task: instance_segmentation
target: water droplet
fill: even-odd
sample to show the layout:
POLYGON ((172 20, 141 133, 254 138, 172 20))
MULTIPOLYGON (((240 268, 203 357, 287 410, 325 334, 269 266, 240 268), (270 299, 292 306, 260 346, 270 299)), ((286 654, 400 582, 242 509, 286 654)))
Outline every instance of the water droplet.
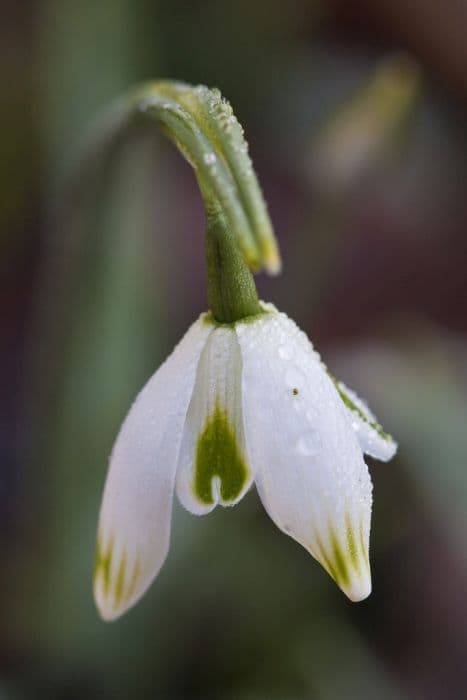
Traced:
POLYGON ((321 439, 319 433, 316 431, 311 431, 304 435, 300 436, 297 441, 295 449, 298 454, 306 456, 311 456, 315 455, 319 453, 321 449, 321 439))
POLYGON ((208 165, 212 165, 212 164, 216 163, 217 159, 216 155, 213 153, 205 153, 203 157, 204 163, 208 165))

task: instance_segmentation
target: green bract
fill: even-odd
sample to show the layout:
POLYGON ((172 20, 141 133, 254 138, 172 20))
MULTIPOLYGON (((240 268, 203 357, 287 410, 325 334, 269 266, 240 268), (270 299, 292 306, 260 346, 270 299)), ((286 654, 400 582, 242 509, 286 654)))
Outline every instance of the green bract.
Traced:
POLYGON ((99 154, 131 129, 132 124, 144 120, 157 123, 165 134, 172 140, 194 169, 202 194, 206 209, 218 208, 222 211, 234 240, 252 271, 263 269, 272 274, 279 272, 281 264, 279 251, 265 203, 248 152, 248 145, 243 134, 243 129, 235 116, 229 103, 216 88, 210 89, 202 85, 194 86, 174 81, 156 81, 139 85, 118 101, 103 119, 99 129, 87 150, 87 158, 82 159, 85 168, 95 161, 99 154))

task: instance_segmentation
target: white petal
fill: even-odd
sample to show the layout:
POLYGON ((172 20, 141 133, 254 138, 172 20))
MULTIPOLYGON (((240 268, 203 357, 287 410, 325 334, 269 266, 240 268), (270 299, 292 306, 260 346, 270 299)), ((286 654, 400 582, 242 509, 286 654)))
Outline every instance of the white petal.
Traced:
POLYGON ((397 444, 392 437, 384 431, 374 415, 364 401, 359 398, 355 392, 347 387, 341 381, 333 380, 342 399, 361 448, 364 453, 382 461, 388 461, 393 457, 397 450, 397 444))
POLYGON ((242 351, 243 369, 243 398, 246 446, 260 496, 267 511, 279 528, 297 540, 321 563, 351 600, 357 601, 366 597, 371 590, 368 550, 372 495, 371 480, 360 449, 336 389, 307 338, 286 315, 272 312, 258 321, 236 325, 242 351))
POLYGON ((203 347, 213 327, 201 319, 194 323, 170 356, 151 378, 137 397, 121 428, 113 449, 100 512, 94 588, 95 600, 102 617, 108 621, 117 618, 140 598, 158 573, 167 555, 170 537, 172 503, 176 466, 183 426, 195 379, 198 361, 203 347))
POLYGON ((221 325, 213 331, 205 345, 199 362, 194 390, 187 414, 177 472, 177 494, 183 506, 195 515, 209 513, 218 503, 222 505, 233 505, 241 499, 252 483, 252 476, 246 462, 242 412, 241 383, 242 365, 240 348, 234 329, 221 325))

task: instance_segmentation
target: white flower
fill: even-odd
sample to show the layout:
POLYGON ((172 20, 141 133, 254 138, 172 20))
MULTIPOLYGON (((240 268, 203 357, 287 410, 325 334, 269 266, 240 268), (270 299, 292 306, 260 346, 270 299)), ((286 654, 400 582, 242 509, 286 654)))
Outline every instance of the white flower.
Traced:
POLYGON ((157 575, 168 553, 173 492, 190 512, 203 515, 218 505, 235 505, 255 482, 265 509, 278 527, 305 547, 318 560, 352 601, 362 600, 372 591, 368 554, 372 494, 372 485, 362 452, 387 461, 395 454, 396 446, 357 397, 330 376, 304 333, 285 315, 269 305, 262 305, 264 313, 229 325, 215 324, 208 313, 195 322, 173 352, 141 391, 124 422, 113 449, 100 515, 94 588, 97 605, 104 620, 115 619, 137 602, 157 575))

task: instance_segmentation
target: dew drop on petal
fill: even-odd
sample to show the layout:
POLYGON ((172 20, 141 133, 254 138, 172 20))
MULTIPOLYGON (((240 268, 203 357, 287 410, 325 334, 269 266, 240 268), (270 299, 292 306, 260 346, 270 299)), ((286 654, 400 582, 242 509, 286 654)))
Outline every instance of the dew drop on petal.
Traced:
POLYGON ((319 435, 316 431, 312 431, 308 433, 299 437, 297 441, 295 449, 297 454, 305 456, 313 456, 319 453, 321 449, 321 440, 319 435))

